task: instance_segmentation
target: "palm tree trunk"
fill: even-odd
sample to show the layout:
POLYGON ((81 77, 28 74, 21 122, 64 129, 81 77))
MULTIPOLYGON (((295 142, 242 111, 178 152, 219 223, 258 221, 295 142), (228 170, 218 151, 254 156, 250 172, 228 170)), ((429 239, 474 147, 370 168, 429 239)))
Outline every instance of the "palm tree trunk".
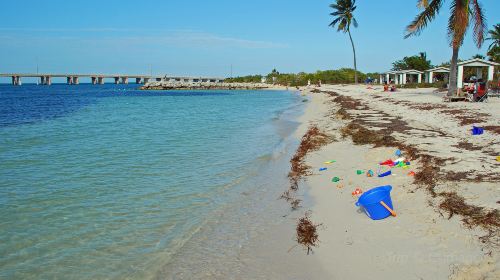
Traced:
POLYGON ((353 51, 354 61, 354 65, 355 75, 354 73, 355 79, 355 84, 359 83, 358 82, 357 71, 356 54, 355 48, 351 34, 349 29, 348 28, 348 32, 352 47, 353 51))
POLYGON ((449 83, 447 96, 452 96, 456 94, 457 90, 457 67, 459 50, 459 46, 455 46, 457 47, 453 47, 453 51, 450 68, 449 83))

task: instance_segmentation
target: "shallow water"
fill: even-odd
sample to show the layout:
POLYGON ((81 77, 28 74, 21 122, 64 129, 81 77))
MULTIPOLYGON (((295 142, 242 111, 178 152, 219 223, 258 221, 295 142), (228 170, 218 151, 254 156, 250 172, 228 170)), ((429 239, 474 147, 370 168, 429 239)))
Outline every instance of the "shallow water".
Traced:
POLYGON ((48 87, 29 85, 18 87, 0 86, 0 261, 0 278, 17 279, 63 278, 68 279, 125 278, 140 279, 182 273, 189 269, 189 263, 183 259, 212 255, 216 258, 233 251, 245 241, 241 237, 258 230, 259 209, 265 209, 276 199, 275 194, 284 189, 287 161, 297 142, 290 136, 297 125, 293 120, 301 109, 301 98, 293 92, 278 91, 140 92, 133 85, 77 86, 55 85, 48 87), (173 269, 172 264, 186 263, 173 269), (211 246, 205 239, 215 240, 211 246))

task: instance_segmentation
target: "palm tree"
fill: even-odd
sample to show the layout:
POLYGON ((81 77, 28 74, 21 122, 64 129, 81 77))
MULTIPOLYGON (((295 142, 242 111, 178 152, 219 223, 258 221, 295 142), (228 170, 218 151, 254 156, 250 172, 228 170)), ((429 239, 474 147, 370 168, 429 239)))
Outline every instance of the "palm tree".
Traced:
MULTIPOLYGON (((457 90, 457 66, 459 50, 463 42, 467 30, 471 22, 474 24, 473 28, 474 42, 479 49, 482 45, 485 38, 487 25, 479 0, 451 0, 450 11, 450 16, 448 22, 448 37, 450 41, 450 45, 453 50, 450 69, 450 78, 448 92, 448 96, 455 94, 457 90)), ((407 32, 405 38, 415 35, 419 35, 425 28, 438 14, 445 0, 417 0, 417 5, 424 10, 407 26, 407 32)))
POLYGON ((357 22, 353 15, 356 8, 355 4, 356 0, 336 0, 336 3, 330 5, 330 7, 336 11, 329 14, 334 17, 334 20, 328 25, 334 28, 337 26, 337 31, 340 32, 348 33, 351 43, 353 51, 354 59, 355 81, 356 85, 358 83, 357 72, 356 53, 355 48, 351 34, 350 30, 351 24, 355 27, 359 26, 357 22))
POLYGON ((488 48, 488 50, 490 50, 495 47, 500 47, 500 24, 497 24, 493 26, 494 29, 488 31, 488 34, 491 36, 485 40, 491 40, 493 41, 488 48))

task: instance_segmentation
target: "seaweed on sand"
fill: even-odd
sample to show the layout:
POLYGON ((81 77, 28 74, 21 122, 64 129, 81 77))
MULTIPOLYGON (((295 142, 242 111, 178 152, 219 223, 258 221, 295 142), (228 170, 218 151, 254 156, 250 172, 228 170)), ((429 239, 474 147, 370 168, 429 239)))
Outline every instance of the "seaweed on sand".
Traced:
POLYGON ((323 224, 315 224, 311 221, 310 216, 310 212, 306 212, 304 217, 300 218, 296 228, 296 236, 298 244, 303 246, 307 251, 308 256, 310 252, 313 252, 312 248, 318 246, 319 240, 319 236, 317 231, 318 227, 323 224))
POLYGON ((462 217, 462 221, 468 228, 480 227, 488 232, 485 236, 480 237, 480 240, 484 243, 488 243, 494 245, 500 245, 500 211, 497 209, 487 210, 483 207, 471 205, 466 203, 464 198, 460 196, 455 192, 445 192, 438 194, 445 199, 440 203, 439 208, 448 214, 448 219, 451 219, 454 215, 458 215, 462 217))
POLYGON ((343 108, 342 108, 338 110, 335 115, 336 118, 342 120, 346 119, 350 119, 351 117, 347 111, 343 108))
POLYGON ((322 132, 317 126, 313 125, 308 130, 302 138, 299 146, 295 154, 290 161, 291 163, 291 170, 288 175, 290 186, 288 190, 283 193, 281 197, 291 204, 292 210, 299 209, 301 200, 295 198, 293 193, 297 191, 299 186, 299 183, 303 176, 310 175, 310 167, 305 162, 305 158, 308 153, 316 150, 332 141, 332 137, 322 132))
POLYGON ((298 183, 302 177, 308 175, 310 167, 306 165, 304 161, 305 157, 309 152, 317 150, 322 146, 328 144, 330 140, 329 136, 319 130, 318 126, 311 126, 306 133, 302 138, 301 142, 295 154, 291 160, 291 170, 288 175, 291 183, 291 189, 294 190, 298 189, 298 183))

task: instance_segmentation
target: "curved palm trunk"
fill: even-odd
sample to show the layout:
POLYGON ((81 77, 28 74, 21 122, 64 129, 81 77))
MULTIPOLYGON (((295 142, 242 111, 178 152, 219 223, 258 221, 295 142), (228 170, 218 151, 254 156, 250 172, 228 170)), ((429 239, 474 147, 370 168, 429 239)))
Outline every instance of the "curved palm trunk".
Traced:
POLYGON ((456 94, 457 90, 457 73, 458 71, 457 66, 458 60, 459 46, 455 47, 453 47, 453 52, 451 61, 450 70, 449 83, 447 96, 452 96, 456 94))
POLYGON ((354 62, 355 78, 355 84, 357 84, 358 83, 357 72, 356 54, 355 48, 351 34, 349 29, 348 28, 348 32, 352 47, 353 51, 354 58, 354 62))

